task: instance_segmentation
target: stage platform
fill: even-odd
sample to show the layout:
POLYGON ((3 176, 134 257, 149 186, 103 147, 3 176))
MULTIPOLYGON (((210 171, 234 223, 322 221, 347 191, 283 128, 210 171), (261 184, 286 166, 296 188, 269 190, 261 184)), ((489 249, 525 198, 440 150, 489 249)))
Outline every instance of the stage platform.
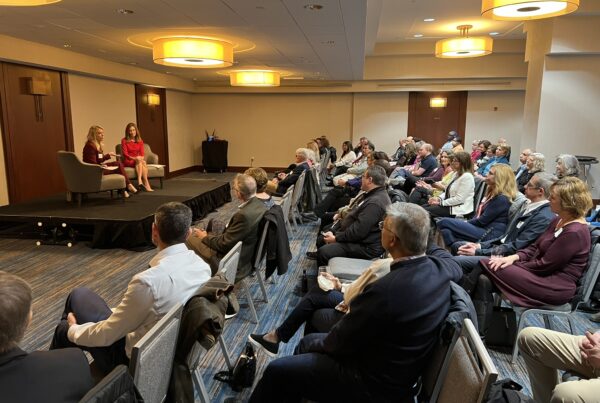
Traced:
POLYGON ((213 179, 201 179, 181 177, 164 181, 164 189, 155 188, 154 192, 139 192, 124 201, 119 197, 111 199, 108 192, 88 195, 79 208, 76 202, 66 202, 64 193, 46 198, 0 207, 0 227, 4 237, 38 238, 47 240, 60 231, 63 238, 68 237, 68 232, 76 235, 76 241, 84 240, 91 241, 90 246, 94 248, 111 248, 144 249, 152 246, 150 234, 154 211, 163 203, 177 201, 184 203, 192 209, 195 220, 199 220, 218 207, 232 200, 229 182, 213 179))

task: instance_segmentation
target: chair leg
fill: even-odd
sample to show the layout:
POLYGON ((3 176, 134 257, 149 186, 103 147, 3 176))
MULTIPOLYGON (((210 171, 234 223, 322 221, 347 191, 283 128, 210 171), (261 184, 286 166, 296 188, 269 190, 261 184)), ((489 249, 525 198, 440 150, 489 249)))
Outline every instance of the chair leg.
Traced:
POLYGON ((163 178, 161 177, 159 178, 160 182, 160 189, 163 189, 163 178))
POLYGON ((242 286, 246 295, 247 302, 251 311, 254 320, 252 322, 256 324, 258 324, 259 323, 257 313, 255 308, 250 290, 244 279, 243 278, 240 282, 241 288, 242 286))
POLYGON ((203 380, 198 368, 196 368, 192 373, 192 377, 197 394, 198 393, 201 403, 210 403, 210 399, 207 392, 206 387, 203 380))
POLYGON ((81 207, 82 201, 82 195, 81 193, 77 193, 77 199, 78 207, 81 207))
POLYGON ((222 337, 221 334, 218 338, 218 341, 224 357, 224 359, 229 370, 233 370, 233 365, 230 354, 225 343, 224 342, 222 337))
POLYGON ((257 268, 255 271, 256 275, 261 291, 263 295, 264 299, 265 302, 268 303, 268 298, 264 282, 260 268, 257 268))

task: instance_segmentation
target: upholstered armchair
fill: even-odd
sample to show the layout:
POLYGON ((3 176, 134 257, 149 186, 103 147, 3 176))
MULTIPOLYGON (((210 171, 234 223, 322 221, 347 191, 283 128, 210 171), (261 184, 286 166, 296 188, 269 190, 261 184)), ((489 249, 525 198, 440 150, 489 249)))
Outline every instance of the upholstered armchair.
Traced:
MULTIPOLYGON (((73 196, 77 197, 78 206, 81 206, 82 194, 110 191, 112 196, 112 190, 126 190, 125 178, 121 175, 103 175, 102 169, 100 165, 86 163, 82 162, 75 153, 66 151, 58 151, 58 161, 66 183, 67 189, 67 200, 71 201, 73 196)), ((122 192, 123 196, 124 199, 124 192, 122 192)))
MULTIPOLYGON (((148 179, 159 179, 160 183, 160 188, 163 189, 163 179, 165 175, 164 166, 157 166, 152 164, 159 164, 158 155, 152 152, 152 151, 148 143, 144 143, 144 158, 148 166, 148 179)), ((137 179, 137 175, 135 169, 130 167, 125 167, 125 171, 129 179, 133 181, 137 179)), ((117 144, 115 147, 116 154, 120 156, 121 163, 124 159, 122 152, 121 144, 117 144)))

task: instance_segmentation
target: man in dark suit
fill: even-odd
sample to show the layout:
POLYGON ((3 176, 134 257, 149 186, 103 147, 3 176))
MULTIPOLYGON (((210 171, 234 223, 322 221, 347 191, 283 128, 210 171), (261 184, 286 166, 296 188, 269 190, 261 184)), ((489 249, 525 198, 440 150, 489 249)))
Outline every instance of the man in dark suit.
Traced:
POLYGON ((460 268, 446 251, 432 244, 426 254, 430 225, 429 215, 422 207, 410 203, 398 203, 388 207, 386 218, 382 224, 381 243, 393 257, 390 273, 365 287, 364 291, 351 301, 348 313, 327 333, 317 333, 304 337, 295 351, 296 355, 271 361, 253 392, 249 402, 265 402, 298 401, 302 398, 315 401, 402 402, 412 398, 412 388, 429 361, 429 353, 436 341, 441 324, 448 313, 451 299, 450 281, 457 281, 462 275, 460 268))
POLYGON ((280 172, 275 179, 269 182, 271 186, 276 185, 275 193, 283 196, 289 187, 295 184, 302 173, 309 169, 307 149, 303 148, 296 149, 295 158, 295 165, 290 172, 280 172))
POLYGON ((5 403, 22 402, 78 402, 87 391, 93 387, 93 382, 87 360, 83 352, 76 348, 28 353, 19 348, 18 344, 23 337, 32 315, 31 307, 32 299, 31 287, 23 279, 0 270, 0 341, 0 400, 5 403))
POLYGON ((316 257, 319 266, 327 265, 330 258, 337 257, 346 257, 366 259, 371 259, 380 256, 384 250, 381 244, 379 223, 384 217, 386 208, 391 203, 385 187, 385 182, 387 178, 385 171, 382 167, 374 165, 365 170, 361 184, 361 190, 365 193, 360 193, 350 204, 347 214, 342 218, 334 216, 335 224, 324 229, 324 233, 317 238, 317 249, 316 255, 312 254, 308 255, 309 259, 316 257))
POLYGON ((193 229, 193 235, 188 238, 186 245, 203 259, 210 264, 214 275, 218 268, 218 263, 239 241, 243 241, 240 257, 240 261, 236 276, 236 281, 240 280, 250 274, 252 267, 252 259, 255 247, 259 236, 258 231, 259 224, 264 214, 267 210, 263 202, 255 197, 256 193, 256 183, 254 178, 248 175, 240 174, 234 178, 232 186, 235 197, 242 201, 238 211, 234 214, 225 230, 219 234, 214 234, 198 229, 193 229))
POLYGON ((455 259, 463 269, 466 275, 462 285, 468 289, 475 285, 470 283, 477 280, 479 270, 472 271, 479 266, 480 258, 495 255, 509 256, 533 243, 546 229, 556 215, 551 211, 548 199, 550 192, 550 186, 558 179, 549 173, 541 172, 535 174, 525 186, 525 195, 528 200, 509 224, 506 232, 500 237, 489 241, 478 243, 465 242, 453 245, 453 251, 459 255, 455 259))

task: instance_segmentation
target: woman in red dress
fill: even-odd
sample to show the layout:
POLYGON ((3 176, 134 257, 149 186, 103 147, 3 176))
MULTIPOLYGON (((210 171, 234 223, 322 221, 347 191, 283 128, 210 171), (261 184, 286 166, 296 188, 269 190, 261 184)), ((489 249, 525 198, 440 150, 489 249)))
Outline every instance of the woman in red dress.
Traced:
POLYGON ((153 191, 148 180, 148 168, 144 156, 144 144, 139 131, 135 123, 128 123, 125 130, 125 136, 121 141, 124 165, 128 167, 134 167, 136 171, 138 182, 138 188, 143 187, 146 191, 151 192, 153 191))
MULTIPOLYGON (((116 170, 103 169, 103 174, 121 174, 125 179, 127 189, 133 193, 137 193, 137 190, 130 182, 124 170, 122 162, 115 161, 107 163, 106 161, 117 155, 114 152, 104 153, 103 149, 104 129, 100 126, 95 125, 90 127, 87 137, 87 141, 83 149, 83 162, 87 163, 100 165, 104 167, 109 166, 117 166, 116 170)), ((129 197, 129 193, 125 190, 125 198, 129 197)))

